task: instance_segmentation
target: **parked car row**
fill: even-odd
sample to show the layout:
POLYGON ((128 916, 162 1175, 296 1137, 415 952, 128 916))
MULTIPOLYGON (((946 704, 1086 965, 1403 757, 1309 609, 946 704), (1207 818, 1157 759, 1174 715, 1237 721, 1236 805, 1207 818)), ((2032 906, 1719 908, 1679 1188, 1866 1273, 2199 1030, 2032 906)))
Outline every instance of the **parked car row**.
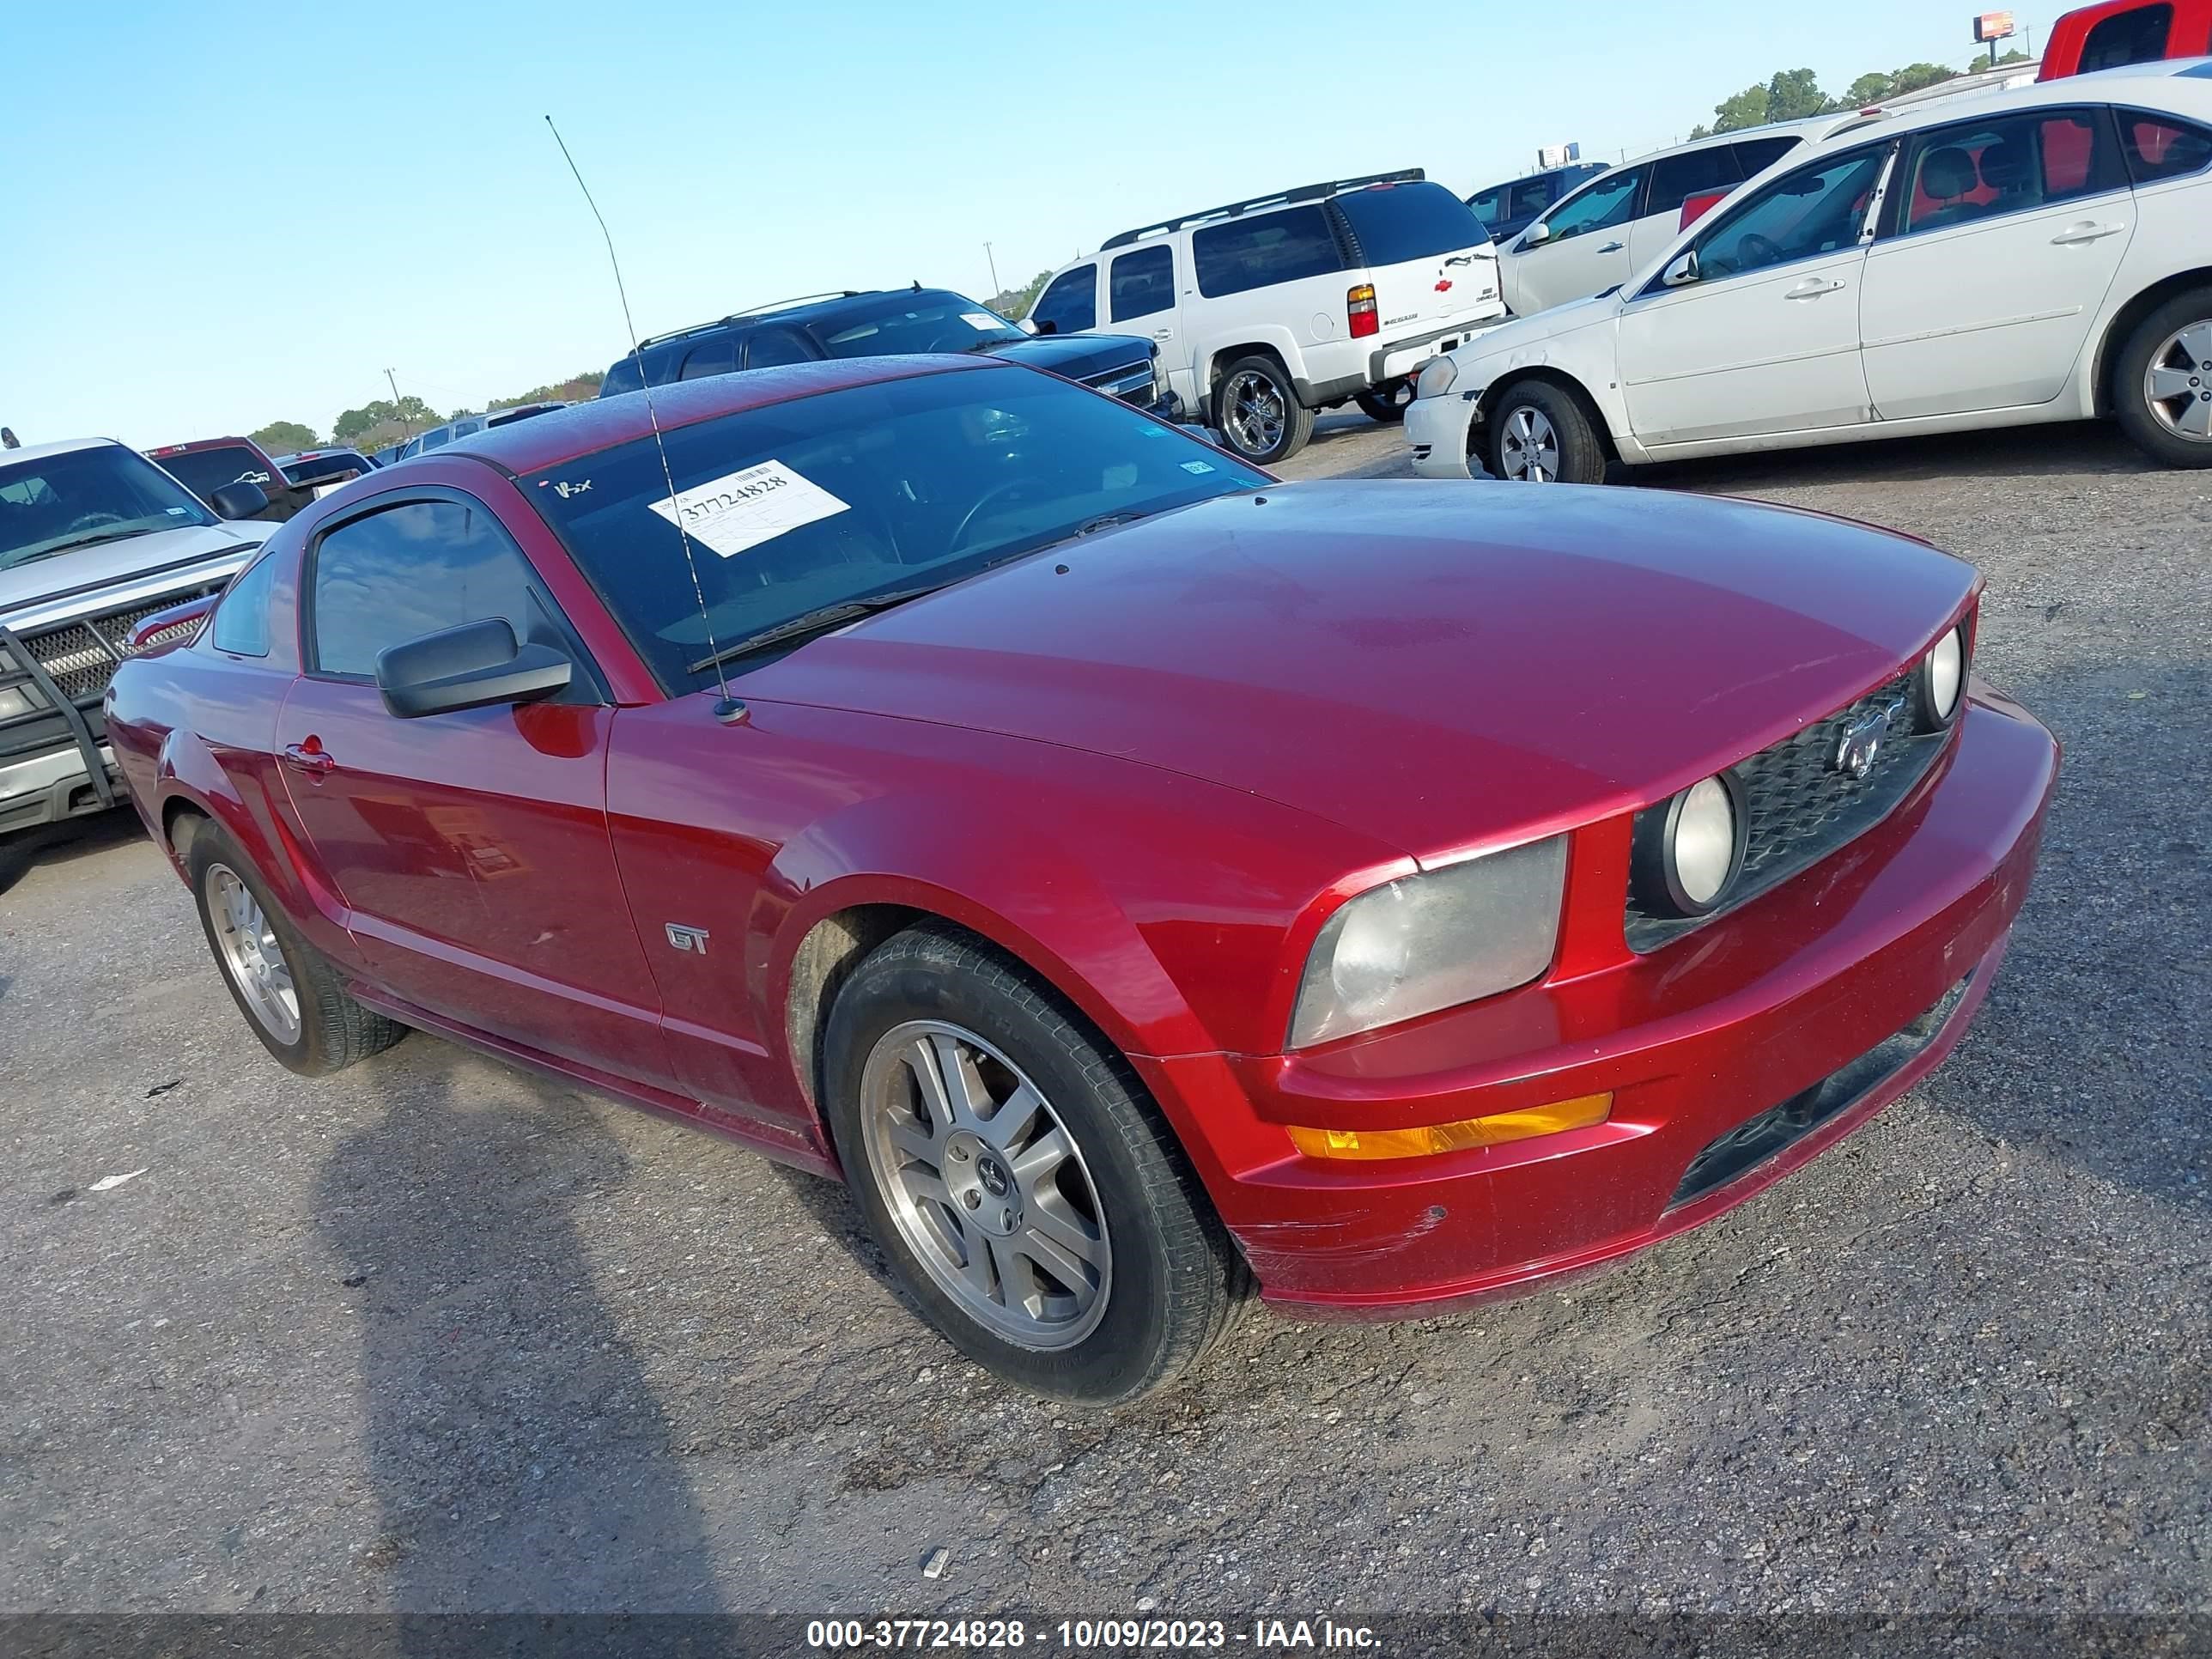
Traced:
POLYGON ((2212 60, 2163 62, 1832 120, 1803 132, 1753 180, 1689 228, 1650 240, 1613 286, 1491 331, 1425 366, 1406 427, 1415 471, 1426 477, 1467 477, 1474 463, 1507 480, 1598 482, 1609 465, 2110 416, 2144 452, 2169 466, 2212 466, 2212 60))

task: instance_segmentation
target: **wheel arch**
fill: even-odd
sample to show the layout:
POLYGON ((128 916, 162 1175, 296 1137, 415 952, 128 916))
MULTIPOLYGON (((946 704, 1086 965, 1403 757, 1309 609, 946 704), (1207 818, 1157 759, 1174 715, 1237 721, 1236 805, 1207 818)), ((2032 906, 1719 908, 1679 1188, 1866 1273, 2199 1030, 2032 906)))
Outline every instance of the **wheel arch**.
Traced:
POLYGON ((2100 417, 2112 415, 2116 406, 2112 382, 2118 360, 2130 337, 2143 319, 2168 301, 2197 288, 2212 288, 2212 265, 2203 265, 2171 275, 2146 287, 2118 308, 2098 340, 2094 356, 2089 389, 2094 413, 2100 417))
POLYGON ((1518 365, 1503 373, 1482 392, 1477 418, 1468 425, 1470 454, 1487 463, 1487 439, 1492 413, 1504 394, 1518 386, 1534 381, 1553 386, 1574 399, 1583 408, 1600 441, 1607 460, 1616 462, 1622 459, 1612 423, 1596 398, 1579 377, 1549 362, 1518 365))
POLYGON ((1206 355, 1200 380, 1205 387, 1205 416, 1210 422, 1215 418, 1218 392, 1228 368, 1244 356, 1257 356, 1271 359, 1294 386, 1299 373, 1291 364, 1295 349, 1285 331, 1270 330, 1242 342, 1211 348, 1206 355), (1280 340, 1273 337, 1281 332, 1280 340))

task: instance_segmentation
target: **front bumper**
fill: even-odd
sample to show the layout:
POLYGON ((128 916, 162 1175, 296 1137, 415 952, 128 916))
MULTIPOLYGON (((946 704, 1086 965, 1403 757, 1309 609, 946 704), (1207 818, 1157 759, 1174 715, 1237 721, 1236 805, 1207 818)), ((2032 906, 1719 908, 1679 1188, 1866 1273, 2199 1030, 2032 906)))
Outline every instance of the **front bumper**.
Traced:
POLYGON ((109 790, 105 799, 78 749, 72 745, 0 765, 0 836, 104 811, 121 798, 122 782, 111 750, 103 744, 96 750, 109 790))
MULTIPOLYGON (((1638 1250, 1733 1207, 1835 1143, 1926 1075, 1954 1045, 1990 986, 2029 883, 2058 754, 2051 737, 2016 704, 1979 686, 1952 744, 1889 817, 1790 882, 1667 946, 1420 1020, 1382 1034, 1295 1055, 1194 1056, 1148 1062, 1149 1079, 1206 1128, 1214 1199, 1270 1300, 1308 1314, 1370 1317, 1426 1314, 1525 1291, 1638 1250), (1280 1125, 1367 1129, 1458 1121, 1604 1091, 1614 1096, 1608 1121, 1584 1129, 1428 1158, 1351 1164, 1298 1155, 1280 1125)), ((1570 891, 1586 856, 1578 836, 1570 891)))
POLYGON ((1474 393, 1453 391, 1438 397, 1419 398, 1407 408, 1403 425, 1404 435, 1412 450, 1412 467, 1418 477, 1467 479, 1474 475, 1469 464, 1469 430, 1476 404, 1474 393))

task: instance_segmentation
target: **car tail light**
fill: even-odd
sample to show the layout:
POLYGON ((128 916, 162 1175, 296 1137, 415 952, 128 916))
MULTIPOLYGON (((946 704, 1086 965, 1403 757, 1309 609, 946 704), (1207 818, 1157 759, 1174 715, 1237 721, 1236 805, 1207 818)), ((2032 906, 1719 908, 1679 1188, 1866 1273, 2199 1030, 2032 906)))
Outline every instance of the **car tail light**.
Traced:
POLYGON ((1362 284, 1349 289, 1347 295, 1347 317, 1349 335, 1354 338, 1375 336, 1379 331, 1379 318, 1372 285, 1362 284))
POLYGON ((1678 223, 1678 231, 1687 228, 1725 198, 1729 192, 1723 190, 1690 195, 1683 201, 1678 223))

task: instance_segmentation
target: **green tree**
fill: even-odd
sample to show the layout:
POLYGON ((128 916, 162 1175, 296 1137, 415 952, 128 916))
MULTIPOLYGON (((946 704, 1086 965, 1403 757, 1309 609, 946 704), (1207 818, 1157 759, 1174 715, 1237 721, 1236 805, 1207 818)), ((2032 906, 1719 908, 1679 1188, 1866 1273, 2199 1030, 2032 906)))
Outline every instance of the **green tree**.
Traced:
POLYGON ((1893 83, 1889 95, 1895 96, 1921 89, 1955 77, 1957 72, 1946 65, 1925 62, 1908 65, 1893 72, 1891 78, 1893 83))
POLYGON ((603 371, 586 371, 571 376, 561 382, 544 385, 516 396, 493 398, 487 405, 488 410, 497 410, 529 403, 549 401, 575 402, 588 400, 597 396, 604 378, 603 371))
POLYGON ((1777 122, 1801 119, 1825 113, 1832 107, 1830 100, 1820 88, 1814 70, 1806 68, 1776 72, 1767 85, 1766 122, 1777 122))
POLYGON ((438 416, 421 398, 410 394, 397 400, 376 399, 361 407, 344 410, 332 424, 332 438, 337 444, 355 445, 374 428, 386 423, 401 427, 409 434, 441 423, 438 416))
POLYGON ((991 310, 1012 321, 1018 322, 1027 315, 1052 273, 1048 269, 1041 272, 1020 288, 1002 290, 988 302, 991 310))
POLYGON ((1763 125, 1768 120, 1769 90, 1766 85, 1755 84, 1715 106, 1715 120, 1711 130, 1714 133, 1735 131, 1763 125))
POLYGON ((276 453, 283 453, 317 447, 320 441, 317 434, 310 428, 295 422, 280 420, 270 423, 249 434, 252 441, 266 451, 276 453))

